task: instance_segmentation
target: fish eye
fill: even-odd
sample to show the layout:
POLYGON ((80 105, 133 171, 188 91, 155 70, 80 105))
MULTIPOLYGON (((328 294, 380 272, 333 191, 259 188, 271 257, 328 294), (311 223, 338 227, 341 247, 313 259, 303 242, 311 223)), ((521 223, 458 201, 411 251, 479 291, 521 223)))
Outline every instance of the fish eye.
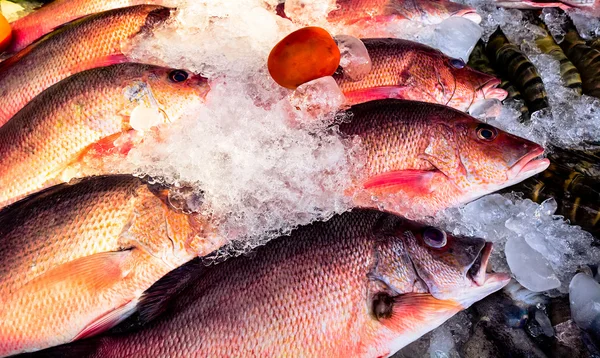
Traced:
POLYGON ((429 246, 433 248, 443 248, 447 243, 447 236, 445 232, 441 230, 434 227, 426 227, 423 232, 423 241, 429 246))
POLYGON ((465 63, 462 59, 452 59, 451 58, 450 63, 454 68, 460 69, 464 68, 466 64, 465 63))
POLYGON ((477 135, 481 140, 488 141, 492 141, 497 137, 498 133, 497 129, 491 126, 484 124, 482 124, 477 127, 477 135))
POLYGON ((179 83, 184 81, 188 78, 188 74, 186 71, 180 70, 174 70, 170 72, 168 76, 171 81, 175 83, 179 83))

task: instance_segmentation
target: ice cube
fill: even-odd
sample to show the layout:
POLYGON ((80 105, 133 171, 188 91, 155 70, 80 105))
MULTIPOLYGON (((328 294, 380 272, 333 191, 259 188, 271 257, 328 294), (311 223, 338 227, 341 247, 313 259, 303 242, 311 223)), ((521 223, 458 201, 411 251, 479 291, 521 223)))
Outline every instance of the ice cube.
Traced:
POLYGON ((540 292, 549 290, 560 287, 561 284, 549 263, 540 253, 534 250, 527 244, 525 240, 519 237, 513 237, 508 240, 505 247, 505 251, 507 262, 511 270, 518 282, 528 289, 535 292, 540 292))
POLYGON ((130 123, 131 127, 135 130, 141 131, 145 131, 159 124, 167 121, 163 111, 158 108, 153 106, 149 107, 144 104, 140 104, 133 109, 130 115, 130 123))
POLYGON ((497 99, 485 99, 477 101, 469 107, 469 114, 472 116, 482 120, 486 120, 492 118, 500 116, 502 109, 502 102, 497 99))
POLYGON ((313 119, 322 121, 326 116, 330 115, 339 110, 345 101, 345 97, 334 78, 330 76, 326 76, 308 82, 301 85, 290 95, 290 102, 297 110, 304 111, 310 115, 313 119))
POLYGON ((449 56, 455 58, 467 61, 471 52, 482 35, 483 29, 477 24, 472 21, 465 18, 453 16, 443 21, 435 27, 435 37, 432 42, 433 46, 449 56))
POLYGON ((359 39, 355 37, 346 35, 337 35, 335 38, 341 53, 340 65, 344 71, 344 76, 346 76, 352 80, 357 81, 361 79, 371 71, 372 66, 370 57, 364 43, 359 39))
POLYGON ((592 324, 600 315, 600 284, 591 277, 583 273, 579 273, 574 276, 569 285, 569 298, 572 317, 576 324, 583 329, 587 329, 591 328, 592 324))

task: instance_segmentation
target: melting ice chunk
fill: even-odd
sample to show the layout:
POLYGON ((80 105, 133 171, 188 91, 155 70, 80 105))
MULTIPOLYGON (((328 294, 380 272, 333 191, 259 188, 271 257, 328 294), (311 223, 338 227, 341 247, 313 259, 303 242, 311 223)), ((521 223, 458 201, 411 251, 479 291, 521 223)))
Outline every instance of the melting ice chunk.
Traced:
POLYGON ((300 110, 305 111, 315 118, 322 119, 327 115, 337 111, 341 107, 345 100, 345 98, 334 78, 330 76, 319 78, 303 84, 296 89, 290 97, 291 104, 300 110))
POLYGON ((502 102, 497 99, 486 99, 484 100, 480 100, 474 103, 469 109, 469 114, 474 117, 484 120, 490 118, 495 118, 501 115, 502 109, 502 102))
POLYGON ((166 121, 164 114, 159 108, 155 107, 149 107, 143 104, 140 104, 133 109, 130 115, 130 124, 133 129, 140 131, 145 131, 157 125, 166 121))
POLYGON ((540 292, 560 287, 560 282, 546 259, 541 254, 530 247, 525 240, 519 237, 515 237, 509 239, 505 247, 506 258, 509 266, 512 272, 515 276, 518 282, 528 289, 535 292, 540 292))
POLYGON ((368 74, 371 70, 372 65, 370 57, 364 43, 356 37, 344 35, 340 35, 335 37, 337 43, 341 54, 340 65, 344 71, 344 75, 355 81, 359 80, 368 74))
POLYGON ((591 277, 584 273, 579 273, 573 277, 569 286, 569 296, 571 313, 574 320, 581 329, 589 329, 594 321, 600 316, 600 285, 591 277))
POLYGON ((435 36, 433 40, 432 45, 449 56, 454 58, 463 59, 466 63, 471 52, 483 33, 483 29, 477 24, 472 21, 465 18, 453 16, 445 20, 435 27, 435 36))

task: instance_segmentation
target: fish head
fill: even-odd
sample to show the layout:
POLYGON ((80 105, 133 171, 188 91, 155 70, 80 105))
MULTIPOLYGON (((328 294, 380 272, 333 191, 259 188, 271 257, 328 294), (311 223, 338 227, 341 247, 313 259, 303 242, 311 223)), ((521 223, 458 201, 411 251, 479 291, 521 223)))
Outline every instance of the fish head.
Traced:
POLYGON ((544 148, 538 144, 503 131, 499 129, 460 112, 456 112, 454 120, 443 125, 451 126, 453 134, 446 133, 446 139, 436 141, 434 136, 430 141, 428 152, 435 158, 430 161, 456 185, 465 195, 464 200, 468 201, 517 183, 546 169, 549 165, 549 160, 545 158, 539 158, 544 152, 544 148))
POLYGON ((465 309, 475 302, 505 286, 510 281, 510 275, 503 273, 486 273, 487 265, 494 245, 480 238, 465 237, 453 235, 435 227, 412 223, 406 223, 397 234, 402 239, 418 277, 424 282, 428 292, 438 300, 452 300, 459 303, 465 309))
POLYGON ((476 9, 470 6, 446 0, 418 0, 417 2, 422 14, 426 14, 429 23, 439 23, 450 17, 463 17, 474 22, 474 23, 479 24, 482 20, 481 16, 476 11, 476 9))
POLYGON ((153 97, 152 101, 156 102, 169 121, 173 121, 181 116, 196 105, 203 103, 207 94, 210 90, 208 80, 200 75, 196 75, 186 70, 157 67, 149 70, 143 81, 149 89, 153 97))
POLYGON ((489 99, 497 99, 501 101, 507 97, 508 93, 503 89, 498 87, 501 82, 498 78, 473 69, 467 65, 462 59, 448 58, 445 61, 451 75, 455 79, 456 87, 447 105, 460 110, 466 111, 474 103, 480 100, 489 99))
POLYGON ((503 273, 486 273, 487 264, 492 250, 492 244, 482 239, 456 236, 434 227, 403 219, 402 222, 386 229, 385 244, 378 243, 377 272, 386 274, 376 276, 386 282, 379 289, 369 290, 369 296, 372 316, 377 323, 383 327, 376 330, 380 343, 384 347, 381 351, 390 355, 440 325, 455 314, 503 287, 510 281, 510 275, 503 273), (410 285, 397 285, 398 280, 410 285))

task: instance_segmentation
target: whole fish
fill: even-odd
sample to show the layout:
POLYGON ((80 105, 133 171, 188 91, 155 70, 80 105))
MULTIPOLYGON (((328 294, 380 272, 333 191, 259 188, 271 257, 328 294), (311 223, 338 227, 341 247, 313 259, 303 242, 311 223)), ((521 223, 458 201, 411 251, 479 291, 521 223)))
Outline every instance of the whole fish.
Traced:
POLYGON ((579 71, 581 75, 583 94, 600 98, 600 51, 589 46, 586 43, 580 36, 574 26, 570 26, 567 30, 563 40, 560 45, 566 55, 572 62, 579 71))
POLYGON ((537 46, 542 52, 551 56, 556 60, 559 61, 560 74, 563 81, 566 86, 575 90, 580 96, 582 93, 582 82, 580 74, 571 61, 566 56, 561 48, 550 34, 546 25, 536 16, 532 16, 533 23, 543 30, 543 35, 538 36, 535 41, 537 46))
POLYGON ((494 64, 496 69, 506 78, 512 83, 516 85, 523 97, 531 113, 538 111, 549 106, 547 95, 543 82, 536 69, 526 56, 522 53, 518 47, 510 43, 499 26, 490 37, 486 47, 487 54, 494 64))
POLYGON ((132 128, 130 121, 133 112, 142 108, 154 108, 159 112, 156 118, 161 123, 169 123, 178 119, 188 106, 201 102, 209 89, 205 78, 190 75, 185 71, 134 63, 124 63, 80 72, 52 86, 31 101, 0 129, 0 207, 42 188, 68 180, 72 177, 82 177, 102 171, 102 157, 126 153, 141 133, 132 128))
POLYGON ((13 38, 11 44, 7 50, 9 52, 17 52, 29 45, 36 40, 49 33, 62 25, 87 15, 98 13, 113 9, 145 4, 152 5, 165 5, 166 0, 55 0, 31 13, 11 23, 13 38))
POLYGON ((526 180, 519 184, 507 189, 511 191, 522 192, 528 198, 539 203, 553 197, 557 203, 557 214, 569 219, 572 224, 577 225, 596 236, 600 236, 600 151, 586 151, 570 149, 564 149, 552 147, 548 155, 552 163, 546 171, 526 180))
POLYGON ((368 51, 372 64, 372 70, 363 78, 355 82, 344 76, 343 69, 339 69, 334 76, 340 88, 344 93, 350 104, 354 104, 376 99, 393 98, 414 100, 442 104, 465 112, 475 102, 481 99, 492 98, 503 100, 506 96, 506 92, 495 87, 501 82, 496 78, 474 70, 466 66, 462 60, 450 58, 439 51, 428 46, 407 40, 387 38, 389 39, 366 39, 362 40, 368 51))
POLYGON ((69 24, 46 36, 39 41, 29 46, 0 64, 0 126, 6 122, 30 101, 48 87, 73 74, 88 69, 128 61, 120 50, 126 41, 137 34, 148 32, 169 18, 171 10, 163 7, 142 5, 105 12, 80 19, 69 24))
POLYGON ((499 78, 501 82, 498 87, 505 90, 507 93, 506 99, 514 99, 518 105, 518 108, 521 113, 521 119, 526 120, 530 118, 529 111, 518 89, 509 81, 505 78, 501 78, 493 67, 491 62, 485 52, 485 43, 481 40, 479 40, 470 55, 468 65, 476 70, 490 75, 499 78))
POLYGON ((499 7, 520 9, 525 10, 531 9, 536 10, 543 8, 557 8, 567 12, 571 10, 580 10, 596 17, 600 16, 600 7, 596 0, 563 0, 559 1, 549 0, 490 0, 489 3, 499 7))
POLYGON ((64 184, 49 188, 3 209, 0 213, 0 346, 0 356, 39 350, 96 334, 113 326, 133 312, 142 292, 167 273, 198 255, 205 255, 218 248, 210 245, 204 232, 210 229, 202 217, 185 213, 169 205, 169 193, 160 188, 146 185, 139 179, 130 176, 89 177, 75 184, 64 184))
POLYGON ((426 24, 436 24, 441 22, 446 19, 454 16, 466 18, 477 23, 481 23, 481 16, 477 13, 475 9, 469 6, 445 0, 435 0, 431 1, 421 0, 336 0, 336 9, 332 11, 328 14, 328 22, 350 25, 360 22, 364 22, 369 23, 373 26, 384 26, 397 21, 407 20, 419 22, 426 24))
POLYGON ((198 259, 172 272, 149 290, 140 304, 142 312, 146 304, 152 311, 162 304, 164 313, 137 331, 79 342, 40 353, 49 357, 299 357, 388 357, 476 301, 500 289, 508 282, 509 275, 484 272, 493 245, 481 239, 452 236, 436 228, 421 225, 390 214, 368 210, 357 210, 334 217, 326 222, 299 228, 288 237, 276 239, 258 248, 250 255, 232 258, 216 265, 206 266, 198 259), (180 292, 173 300, 164 300, 159 297, 170 291, 180 292))
POLYGON ((440 105, 418 102, 389 99, 369 102, 351 107, 345 114, 350 117, 350 122, 340 123, 339 128, 344 135, 360 137, 365 151, 365 179, 362 185, 368 195, 357 197, 358 205, 373 207, 372 195, 377 196, 386 209, 402 215, 416 218, 452 206, 463 204, 487 194, 517 183, 546 169, 550 162, 546 159, 537 159, 545 151, 540 145, 509 134, 456 110, 440 105))

